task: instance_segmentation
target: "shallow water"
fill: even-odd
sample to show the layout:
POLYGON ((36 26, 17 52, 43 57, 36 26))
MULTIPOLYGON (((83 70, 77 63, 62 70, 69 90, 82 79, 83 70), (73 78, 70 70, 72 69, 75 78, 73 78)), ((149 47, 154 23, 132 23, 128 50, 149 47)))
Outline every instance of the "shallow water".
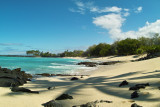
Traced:
POLYGON ((91 69, 93 68, 83 67, 85 66, 76 65, 76 63, 83 61, 85 60, 70 59, 60 58, 49 58, 33 57, 2 57, 1 55, 0 60, 0 66, 2 67, 11 69, 20 68, 24 71, 27 71, 25 72, 33 74, 40 73, 44 73, 61 74, 76 74, 74 73, 78 70, 83 70, 81 69, 86 70, 91 69))

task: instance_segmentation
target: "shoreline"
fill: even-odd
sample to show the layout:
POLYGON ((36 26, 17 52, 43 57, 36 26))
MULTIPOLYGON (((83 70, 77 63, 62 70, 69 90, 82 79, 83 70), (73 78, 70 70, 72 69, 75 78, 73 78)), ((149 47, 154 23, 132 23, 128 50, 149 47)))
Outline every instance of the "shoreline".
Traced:
MULTIPOLYGON (((125 56, 123 57, 115 57, 109 59, 120 60, 118 59, 129 60, 124 63, 120 63, 113 65, 102 65, 98 66, 96 70, 92 71, 90 76, 85 76, 82 78, 79 77, 79 80, 73 81, 70 80, 72 76, 64 76, 50 77, 46 77, 36 78, 36 81, 31 81, 21 87, 28 88, 34 91, 39 91, 41 94, 35 94, 21 93, 19 92, 15 93, 10 91, 9 88, 4 88, 0 87, 0 91, 1 99, 0 104, 3 106, 30 107, 42 107, 41 103, 42 104, 47 102, 53 100, 63 93, 67 93, 74 98, 70 100, 55 101, 61 104, 65 107, 71 107, 74 105, 79 105, 98 100, 98 101, 102 100, 106 100, 113 101, 112 103, 97 103, 101 107, 130 107, 132 103, 136 103, 144 107, 157 107, 159 104, 159 96, 160 96, 158 87, 160 86, 160 82, 159 77, 160 68, 159 64, 160 57, 142 61, 132 62, 128 61, 134 57, 132 56, 125 56), (145 83, 147 82, 151 85, 144 89, 140 89, 139 94, 139 98, 131 99, 130 96, 133 91, 129 91, 129 87, 139 83, 145 83), (124 80, 127 80, 129 83, 129 86, 119 87, 119 84, 124 80), (56 88, 52 90, 47 90, 49 86, 56 88), (12 98, 16 96, 16 99, 12 98), (10 103, 4 103, 9 102, 10 103)), ((107 59, 109 58, 104 59, 103 57, 103 61, 107 59)))

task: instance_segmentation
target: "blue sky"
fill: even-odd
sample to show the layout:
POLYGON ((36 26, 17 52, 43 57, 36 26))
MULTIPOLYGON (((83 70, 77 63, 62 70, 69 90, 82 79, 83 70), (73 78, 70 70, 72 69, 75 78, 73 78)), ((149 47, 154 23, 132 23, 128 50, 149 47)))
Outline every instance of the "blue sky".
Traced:
POLYGON ((141 36, 149 37, 156 33, 160 33, 160 16, 159 12, 160 8, 160 0, 0 0, 0 54, 25 54, 25 50, 37 49, 41 51, 49 51, 55 53, 61 52, 68 49, 69 50, 80 49, 85 50, 89 46, 100 43, 100 42, 113 43, 115 40, 124 39, 128 37, 133 38, 137 38, 141 36))

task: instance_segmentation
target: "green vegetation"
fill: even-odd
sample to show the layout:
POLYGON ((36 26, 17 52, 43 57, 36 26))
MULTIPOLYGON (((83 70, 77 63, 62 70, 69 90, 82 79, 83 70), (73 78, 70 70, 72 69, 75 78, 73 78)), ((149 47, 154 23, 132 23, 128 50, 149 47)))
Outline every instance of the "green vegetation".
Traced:
POLYGON ((136 39, 132 39, 128 38, 127 39, 120 41, 117 43, 117 48, 116 46, 118 53, 118 55, 131 55, 136 54, 138 48, 140 48, 140 41, 136 39))
POLYGON ((103 43, 99 43, 101 44, 91 46, 84 52, 83 56, 92 57, 100 57, 107 56, 111 54, 111 45, 109 44, 103 43))
POLYGON ((27 53, 26 54, 30 56, 40 56, 40 51, 38 50, 29 50, 25 52, 27 53))
POLYGON ((62 53, 61 53, 58 55, 56 56, 65 57, 81 57, 84 52, 85 51, 80 50, 68 51, 69 50, 65 51, 62 53))
POLYGON ((160 36, 159 34, 155 34, 153 37, 149 38, 143 37, 136 39, 127 38, 127 39, 119 41, 115 41, 113 44, 101 43, 97 44, 99 45, 93 45, 89 47, 86 51, 79 50, 69 51, 68 50, 61 53, 55 54, 53 54, 49 52, 41 52, 38 50, 30 50, 25 53, 28 55, 36 56, 49 57, 102 57, 112 55, 126 55, 143 54, 145 53, 149 55, 150 54, 152 54, 160 52, 160 36))

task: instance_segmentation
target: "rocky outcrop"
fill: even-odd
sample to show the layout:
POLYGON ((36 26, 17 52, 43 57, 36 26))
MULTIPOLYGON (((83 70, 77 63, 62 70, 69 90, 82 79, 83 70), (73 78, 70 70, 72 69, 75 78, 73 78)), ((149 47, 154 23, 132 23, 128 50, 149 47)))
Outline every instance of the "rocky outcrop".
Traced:
POLYGON ((52 76, 51 74, 47 73, 40 73, 42 74, 37 74, 35 75, 39 75, 47 77, 52 76))
POLYGON ((99 62, 101 63, 93 62, 81 62, 76 65, 85 65, 87 67, 96 67, 98 65, 111 65, 122 62, 120 61, 112 61, 108 62, 99 62))
POLYGON ((28 82, 26 81, 29 81, 29 78, 32 78, 32 75, 30 74, 28 74, 23 71, 21 71, 21 68, 19 68, 11 70, 6 68, 1 68, 0 66, 0 87, 10 87, 11 85, 14 86, 19 86, 24 84, 28 82))
POLYGON ((98 63, 94 62, 81 62, 76 65, 85 65, 87 67, 96 67, 98 63))

